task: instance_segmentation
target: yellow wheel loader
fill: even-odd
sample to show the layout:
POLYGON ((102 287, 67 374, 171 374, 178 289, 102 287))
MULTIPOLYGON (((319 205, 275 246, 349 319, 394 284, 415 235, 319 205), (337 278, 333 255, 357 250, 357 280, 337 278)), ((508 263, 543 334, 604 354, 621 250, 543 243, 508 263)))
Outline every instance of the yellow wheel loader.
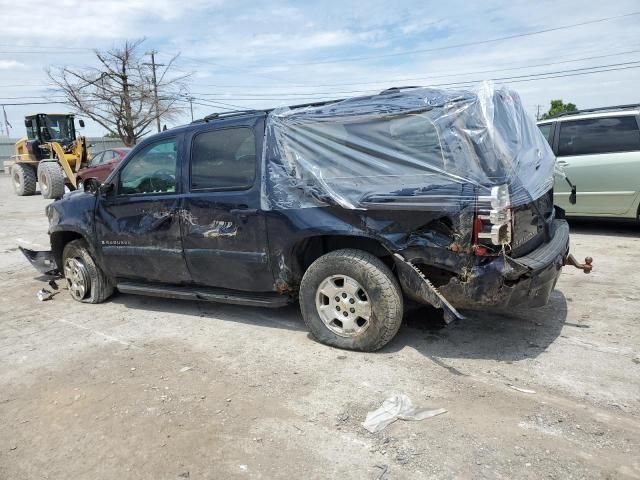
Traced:
MULTIPOLYGON (((77 189, 76 173, 90 161, 90 154, 84 136, 76 136, 74 120, 74 114, 45 114, 41 113, 25 117, 25 124, 27 131, 27 136, 19 139, 15 146, 16 154, 13 158, 14 162, 11 168, 11 176, 16 194, 21 196, 32 195, 36 192, 36 186, 38 182, 42 196, 48 199, 58 199, 62 197, 65 191, 65 185, 71 190, 77 189)), ((79 120, 80 127, 84 127, 84 122, 79 120)))

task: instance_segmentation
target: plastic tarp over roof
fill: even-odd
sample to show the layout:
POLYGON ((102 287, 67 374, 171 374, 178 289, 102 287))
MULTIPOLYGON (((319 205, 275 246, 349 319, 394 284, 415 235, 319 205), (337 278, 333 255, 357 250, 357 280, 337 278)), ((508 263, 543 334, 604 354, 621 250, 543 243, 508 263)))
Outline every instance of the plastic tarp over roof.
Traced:
POLYGON ((284 209, 336 204, 349 209, 394 208, 405 206, 412 208, 458 210, 467 206, 479 196, 490 195, 491 187, 509 183, 511 205, 516 206, 534 201, 552 187, 555 159, 547 142, 532 119, 525 112, 518 94, 506 88, 496 89, 486 82, 475 91, 422 88, 391 90, 375 96, 353 98, 319 106, 276 109, 268 115, 265 145, 264 207, 268 209, 284 209))

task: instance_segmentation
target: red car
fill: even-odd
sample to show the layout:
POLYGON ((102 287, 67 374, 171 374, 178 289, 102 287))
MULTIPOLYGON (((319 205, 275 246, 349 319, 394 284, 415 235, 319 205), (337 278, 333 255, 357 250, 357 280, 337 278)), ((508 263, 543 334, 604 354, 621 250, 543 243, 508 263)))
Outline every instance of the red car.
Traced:
POLYGON ((111 172, 126 156, 131 149, 129 148, 114 148, 100 152, 93 156, 88 165, 88 166, 78 171, 77 176, 78 186, 79 190, 85 188, 90 189, 94 189, 104 182, 111 172))

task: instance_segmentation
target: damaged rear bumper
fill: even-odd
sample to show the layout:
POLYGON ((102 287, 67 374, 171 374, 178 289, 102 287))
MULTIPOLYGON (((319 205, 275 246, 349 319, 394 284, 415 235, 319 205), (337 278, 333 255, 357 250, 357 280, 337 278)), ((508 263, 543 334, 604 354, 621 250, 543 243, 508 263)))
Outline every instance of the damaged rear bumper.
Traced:
POLYGON ((35 269, 44 274, 49 275, 58 275, 58 271, 54 256, 52 251, 39 251, 27 249, 22 247, 18 247, 35 269))
MULTIPOLYGON (((475 309, 490 308, 529 307, 539 307, 548 303, 550 295, 555 286, 569 251, 569 226, 565 220, 554 220, 551 229, 551 240, 527 255, 516 258, 500 256, 485 264, 472 267, 466 274, 453 277, 448 283, 438 286, 436 290, 443 297, 455 308, 475 309)), ((404 267, 405 274, 399 277, 405 292, 416 300, 415 280, 410 282, 410 272, 404 267)), ((417 298, 425 303, 432 303, 423 294, 417 298)))

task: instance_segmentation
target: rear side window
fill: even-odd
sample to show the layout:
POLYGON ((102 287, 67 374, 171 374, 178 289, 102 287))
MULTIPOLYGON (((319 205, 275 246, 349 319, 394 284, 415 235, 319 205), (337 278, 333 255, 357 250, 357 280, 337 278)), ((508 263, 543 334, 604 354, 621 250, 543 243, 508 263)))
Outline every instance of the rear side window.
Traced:
POLYGON ((211 189, 230 190, 247 189, 253 185, 256 173, 256 160, 255 137, 252 129, 242 127, 217 130, 199 134, 193 139, 191 158, 191 190, 211 189))
POLYGON ((610 153, 640 150, 640 133, 635 116, 621 116, 619 117, 607 117, 561 122, 560 127, 558 156, 610 153))
POLYGON ((551 135, 553 123, 548 123, 548 124, 544 124, 538 125, 538 127, 543 135, 551 146, 552 140, 551 135))

